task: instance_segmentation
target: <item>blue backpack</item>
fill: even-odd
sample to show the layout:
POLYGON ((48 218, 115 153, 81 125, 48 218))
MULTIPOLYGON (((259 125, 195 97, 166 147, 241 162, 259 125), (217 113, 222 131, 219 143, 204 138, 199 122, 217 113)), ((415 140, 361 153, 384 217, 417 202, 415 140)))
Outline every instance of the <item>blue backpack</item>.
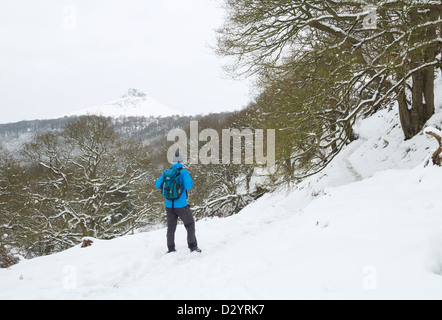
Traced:
POLYGON ((164 180, 161 185, 161 192, 164 197, 168 200, 176 200, 180 198, 182 194, 183 190, 183 186, 180 185, 179 180, 180 172, 183 168, 179 168, 178 170, 176 170, 172 168, 170 169, 165 170, 164 175, 164 180))

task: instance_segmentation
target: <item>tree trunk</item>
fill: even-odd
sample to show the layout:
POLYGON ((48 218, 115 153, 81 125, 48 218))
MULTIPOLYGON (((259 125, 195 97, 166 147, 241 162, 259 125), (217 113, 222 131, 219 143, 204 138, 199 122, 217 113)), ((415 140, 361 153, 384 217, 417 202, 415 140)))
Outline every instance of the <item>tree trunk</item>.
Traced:
MULTIPOLYGON (((411 98, 411 102, 407 101, 406 96, 407 85, 406 82, 398 98, 400 118, 406 140, 410 139, 419 134, 427 122, 435 113, 434 93, 435 75, 435 67, 429 67, 416 72, 412 75, 411 98)), ((415 50, 409 58, 411 62, 409 65, 409 70, 413 70, 427 63, 434 61, 438 52, 438 44, 423 47, 421 50, 415 50)), ((426 20, 433 21, 439 16, 439 12, 435 10, 425 14, 419 13, 417 9, 410 12, 410 21, 415 23, 420 22, 425 18, 426 20)), ((435 39, 437 35, 436 27, 430 27, 425 30, 414 35, 411 39, 413 44, 419 43, 423 39, 435 39)))
POLYGON ((413 75, 412 79, 413 83, 411 90, 412 96, 411 104, 406 98, 405 87, 401 92, 398 97, 399 111, 402 128, 405 136, 405 139, 408 140, 419 134, 424 127, 427 121, 433 116, 435 111, 434 96, 434 68, 430 68, 429 70, 420 71, 413 75))

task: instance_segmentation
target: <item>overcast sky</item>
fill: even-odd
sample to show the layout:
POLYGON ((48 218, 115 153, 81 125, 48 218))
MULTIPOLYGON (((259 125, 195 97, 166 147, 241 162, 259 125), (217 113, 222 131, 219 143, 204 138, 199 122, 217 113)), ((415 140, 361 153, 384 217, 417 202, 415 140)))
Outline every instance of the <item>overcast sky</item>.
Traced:
POLYGON ((0 13, 0 123, 57 117, 79 109, 102 104, 120 97, 130 88, 136 88, 144 91, 163 104, 187 113, 205 113, 213 111, 238 110, 247 104, 250 99, 249 89, 246 82, 234 81, 225 76, 222 71, 223 60, 215 56, 210 46, 215 44, 215 29, 222 25, 225 13, 221 6, 222 0, 56 0, 10 0, 2 2, 0 13))

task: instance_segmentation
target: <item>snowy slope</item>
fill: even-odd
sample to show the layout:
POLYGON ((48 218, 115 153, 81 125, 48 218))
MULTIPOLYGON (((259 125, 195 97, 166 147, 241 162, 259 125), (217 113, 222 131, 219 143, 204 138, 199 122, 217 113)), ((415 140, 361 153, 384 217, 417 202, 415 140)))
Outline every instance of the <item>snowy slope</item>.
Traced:
POLYGON ((124 117, 149 117, 153 116, 155 117, 159 116, 164 117, 184 114, 184 113, 164 105, 157 101, 155 99, 143 92, 135 89, 129 89, 121 98, 104 104, 76 111, 69 114, 66 116, 78 116, 91 114, 94 115, 101 115, 115 118, 124 117))
MULTIPOLYGON (((264 196, 233 217, 202 220, 197 223, 197 235, 203 254, 190 254, 186 246, 186 233, 182 224, 177 231, 177 254, 165 255, 165 229, 123 237, 110 241, 95 240, 92 247, 81 249, 79 246, 58 254, 21 262, 9 270, 0 270, 0 299, 442 299, 442 199, 440 192, 442 168, 422 165, 436 147, 435 140, 423 134, 404 142, 395 108, 391 111, 385 110, 359 123, 356 130, 361 138, 345 148, 325 171, 304 181, 293 190, 264 196)), ((442 118, 442 96, 437 99, 437 113, 428 123, 441 130, 442 118)), ((439 78, 436 92, 441 93, 442 84, 439 78)))
MULTIPOLYGON (((422 162, 422 156, 428 153, 437 147, 436 140, 427 136, 423 132, 411 140, 405 141, 404 137, 400 124, 397 107, 392 110, 382 110, 369 118, 359 121, 356 130, 360 138, 357 143, 360 145, 359 149, 351 155, 350 159, 355 169, 361 174, 363 178, 371 177, 376 172, 396 168, 402 169, 413 168, 422 162)), ((436 113, 427 123, 428 126, 436 127, 442 130, 442 77, 438 77, 436 81, 435 100, 436 113)))
POLYGON ((197 222, 198 240, 204 250, 202 254, 190 254, 187 249, 184 227, 180 226, 177 234, 178 254, 165 255, 165 229, 108 241, 95 241, 92 247, 83 249, 76 247, 55 255, 22 262, 8 270, 0 270, 0 299, 311 299, 442 299, 442 199, 440 195, 440 182, 442 178, 442 169, 433 167, 418 169, 386 171, 370 179, 335 188, 325 189, 323 194, 315 198, 308 184, 301 185, 299 190, 288 195, 266 196, 248 207, 241 214, 225 219, 215 219, 197 222))

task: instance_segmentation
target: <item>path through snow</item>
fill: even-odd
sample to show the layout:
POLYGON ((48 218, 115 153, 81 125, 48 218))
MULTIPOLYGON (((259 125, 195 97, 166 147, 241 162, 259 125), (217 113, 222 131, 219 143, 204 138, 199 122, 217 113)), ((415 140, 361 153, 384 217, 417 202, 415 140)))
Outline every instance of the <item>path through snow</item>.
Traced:
POLYGON ((361 137, 356 141, 346 150, 346 156, 345 154, 344 160, 346 168, 350 173, 354 179, 354 181, 361 181, 364 179, 362 175, 356 170, 352 163, 350 159, 352 155, 356 152, 361 145, 367 141, 367 140, 361 137))

